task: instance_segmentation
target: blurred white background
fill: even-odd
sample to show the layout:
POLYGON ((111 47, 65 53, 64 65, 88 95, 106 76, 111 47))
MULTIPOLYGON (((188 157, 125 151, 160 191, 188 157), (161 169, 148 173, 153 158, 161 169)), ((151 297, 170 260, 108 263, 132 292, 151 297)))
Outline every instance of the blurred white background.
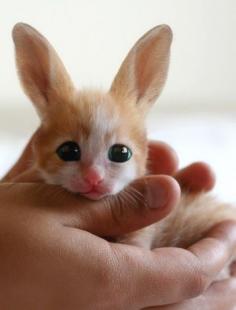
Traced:
POLYGON ((1 4, 0 17, 0 175, 2 175, 14 161, 38 123, 36 115, 29 101, 24 95, 17 78, 14 61, 14 52, 11 37, 11 30, 15 23, 21 21, 31 24, 46 36, 59 53, 78 88, 89 86, 108 88, 121 62, 136 40, 152 27, 162 23, 168 24, 173 28, 174 38, 169 77, 164 91, 149 121, 150 136, 156 139, 162 139, 172 144, 177 150, 181 159, 181 166, 196 160, 205 160, 211 163, 217 174, 219 180, 215 191, 224 199, 236 201, 234 196, 236 145, 235 141, 236 129, 236 87, 235 83, 236 69, 236 1, 232 0, 120 0, 50 0, 33 1, 25 0, 17 1, 9 0, 1 4))

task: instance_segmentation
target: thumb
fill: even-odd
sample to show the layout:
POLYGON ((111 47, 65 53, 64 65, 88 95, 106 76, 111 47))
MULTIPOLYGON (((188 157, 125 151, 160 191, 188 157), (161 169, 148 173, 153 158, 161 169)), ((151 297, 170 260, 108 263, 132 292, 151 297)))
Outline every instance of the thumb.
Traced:
POLYGON ((146 176, 135 181, 117 195, 108 197, 99 201, 86 201, 86 205, 79 210, 80 223, 79 228, 90 232, 100 236, 116 236, 140 229, 156 222, 168 215, 178 202, 180 195, 180 189, 178 184, 173 178, 166 176, 146 176))
POLYGON ((12 207, 13 209, 24 211, 32 217, 40 214, 59 222, 64 226, 85 230, 99 236, 116 236, 140 229, 164 218, 173 208, 177 204, 180 194, 179 184, 173 178, 166 176, 147 176, 137 180, 132 183, 118 195, 108 197, 98 201, 92 201, 77 195, 72 194, 57 186, 37 183, 0 183, 0 203, 8 209, 12 207))

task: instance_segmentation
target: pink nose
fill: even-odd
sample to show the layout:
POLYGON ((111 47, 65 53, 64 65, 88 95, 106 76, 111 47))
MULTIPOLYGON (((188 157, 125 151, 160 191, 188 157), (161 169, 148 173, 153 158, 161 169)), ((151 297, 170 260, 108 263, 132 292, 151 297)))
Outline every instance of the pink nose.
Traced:
POLYGON ((84 180, 91 185, 96 185, 103 181, 103 176, 101 172, 94 168, 89 168, 84 175, 84 180))

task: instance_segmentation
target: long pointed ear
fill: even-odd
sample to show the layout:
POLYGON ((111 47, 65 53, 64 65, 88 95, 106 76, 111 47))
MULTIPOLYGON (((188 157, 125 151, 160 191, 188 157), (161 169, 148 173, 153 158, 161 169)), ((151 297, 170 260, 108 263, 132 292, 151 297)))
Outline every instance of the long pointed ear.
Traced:
POLYGON ((73 96, 74 88, 69 76, 61 61, 53 47, 50 44, 41 34, 29 25, 22 23, 15 24, 12 34, 14 43, 15 43, 16 62, 19 76, 25 92, 35 105, 42 119, 46 118, 50 108, 55 107, 59 104, 66 102, 73 96))
POLYGON ((160 94, 166 80, 167 76, 169 61, 170 47, 172 40, 172 32, 169 26, 165 25, 161 25, 154 28, 148 32, 136 43, 127 56, 121 66, 112 84, 110 91, 113 96, 120 101, 123 102, 128 100, 133 102, 139 106, 145 112, 154 102, 160 94))

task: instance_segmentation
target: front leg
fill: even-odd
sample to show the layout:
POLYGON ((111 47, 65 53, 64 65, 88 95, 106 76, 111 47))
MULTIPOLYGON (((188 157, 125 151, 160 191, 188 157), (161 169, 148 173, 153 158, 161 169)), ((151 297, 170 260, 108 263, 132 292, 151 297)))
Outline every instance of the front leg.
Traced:
POLYGON ((34 154, 32 144, 33 146, 34 141, 36 138, 38 131, 38 129, 33 135, 23 151, 21 155, 17 161, 13 166, 0 181, 1 182, 11 182, 20 175, 25 173, 26 171, 31 170, 32 166, 32 164, 34 161, 34 154))
POLYGON ((31 168, 27 170, 26 170, 17 175, 12 177, 9 175, 5 176, 2 180, 2 182, 19 183, 42 183, 42 181, 43 181, 38 172, 35 168, 31 168))

